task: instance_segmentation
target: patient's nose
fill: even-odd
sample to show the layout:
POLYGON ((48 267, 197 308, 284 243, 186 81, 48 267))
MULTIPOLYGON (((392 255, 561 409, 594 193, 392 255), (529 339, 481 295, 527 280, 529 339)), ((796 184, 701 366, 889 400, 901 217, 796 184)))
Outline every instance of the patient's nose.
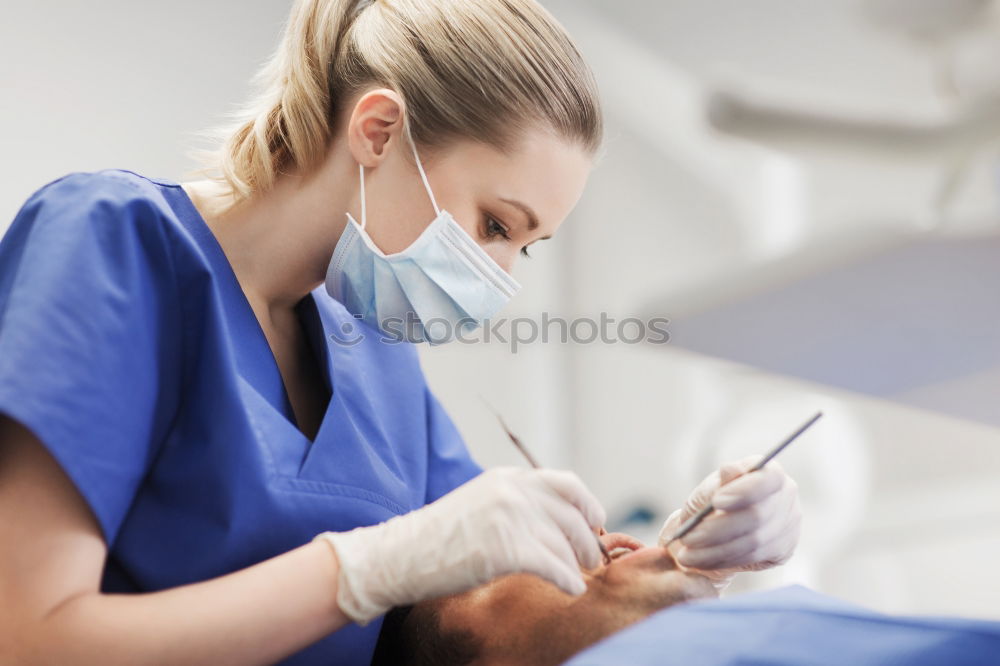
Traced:
POLYGON ((667 564, 667 568, 672 569, 680 569, 680 568, 674 555, 669 548, 662 547, 656 546, 663 551, 664 559, 665 563, 667 564))

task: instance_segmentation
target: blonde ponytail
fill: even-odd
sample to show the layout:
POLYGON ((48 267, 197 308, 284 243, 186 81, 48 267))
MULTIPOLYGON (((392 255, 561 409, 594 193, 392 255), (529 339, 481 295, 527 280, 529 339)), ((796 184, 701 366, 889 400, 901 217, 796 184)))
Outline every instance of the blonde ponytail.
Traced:
POLYGON ((293 168, 308 172, 323 160, 342 103, 369 85, 381 85, 399 92, 407 102, 407 126, 418 145, 435 146, 455 138, 472 138, 504 149, 524 128, 541 124, 595 153, 603 137, 600 107, 594 79, 573 43, 558 22, 534 0, 296 0, 288 19, 280 45, 254 78, 256 92, 246 106, 234 114, 234 124, 207 134, 219 147, 195 153, 204 166, 199 172, 219 182, 231 205, 273 186, 280 174, 293 168))

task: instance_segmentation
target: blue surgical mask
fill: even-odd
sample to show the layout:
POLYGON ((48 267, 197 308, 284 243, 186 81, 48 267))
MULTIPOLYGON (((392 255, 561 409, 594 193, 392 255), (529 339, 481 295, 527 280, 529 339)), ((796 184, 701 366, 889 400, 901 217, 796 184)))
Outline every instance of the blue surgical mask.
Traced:
POLYGON ((336 247, 328 269, 325 283, 328 294, 343 304, 347 310, 367 323, 378 327, 394 338, 438 344, 454 339, 459 332, 471 332, 499 311, 521 286, 489 256, 447 211, 439 209, 411 137, 410 141, 421 177, 437 216, 411 245, 398 253, 385 255, 365 232, 366 218, 364 167, 360 165, 361 221, 359 225, 348 212, 348 222, 336 247))

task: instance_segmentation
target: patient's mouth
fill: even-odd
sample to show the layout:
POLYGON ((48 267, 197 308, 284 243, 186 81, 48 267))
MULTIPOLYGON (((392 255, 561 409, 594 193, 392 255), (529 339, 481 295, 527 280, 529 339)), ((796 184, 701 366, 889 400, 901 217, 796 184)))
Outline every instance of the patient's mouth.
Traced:
POLYGON ((655 563, 658 568, 665 569, 678 569, 677 565, 673 556, 668 549, 658 546, 653 546, 636 549, 622 555, 615 560, 617 562, 628 562, 632 566, 655 563))
POLYGON ((600 536, 613 562, 607 566, 624 561, 629 561, 631 566, 636 564, 649 563, 656 563, 657 568, 668 569, 676 569, 677 565, 672 555, 668 550, 658 546, 648 547, 636 538, 623 533, 608 533, 600 536))
POLYGON ((601 540, 608 551, 612 558, 619 557, 625 553, 645 547, 642 542, 629 535, 622 533, 608 533, 600 536, 601 540))

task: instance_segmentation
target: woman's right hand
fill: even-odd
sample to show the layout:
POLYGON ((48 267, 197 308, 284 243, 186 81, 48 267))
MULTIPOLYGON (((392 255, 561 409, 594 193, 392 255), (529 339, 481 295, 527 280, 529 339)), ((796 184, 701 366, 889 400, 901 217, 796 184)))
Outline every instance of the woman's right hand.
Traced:
POLYGON ((605 523, 605 510, 575 474, 567 471, 496 468, 485 472, 435 502, 380 524, 340 533, 326 532, 316 536, 328 540, 335 548, 340 568, 337 599, 341 609, 357 623, 365 624, 393 607, 462 591, 510 573, 527 572, 546 578, 570 594, 581 594, 586 590, 579 567, 594 568, 602 558, 593 533, 605 523))

